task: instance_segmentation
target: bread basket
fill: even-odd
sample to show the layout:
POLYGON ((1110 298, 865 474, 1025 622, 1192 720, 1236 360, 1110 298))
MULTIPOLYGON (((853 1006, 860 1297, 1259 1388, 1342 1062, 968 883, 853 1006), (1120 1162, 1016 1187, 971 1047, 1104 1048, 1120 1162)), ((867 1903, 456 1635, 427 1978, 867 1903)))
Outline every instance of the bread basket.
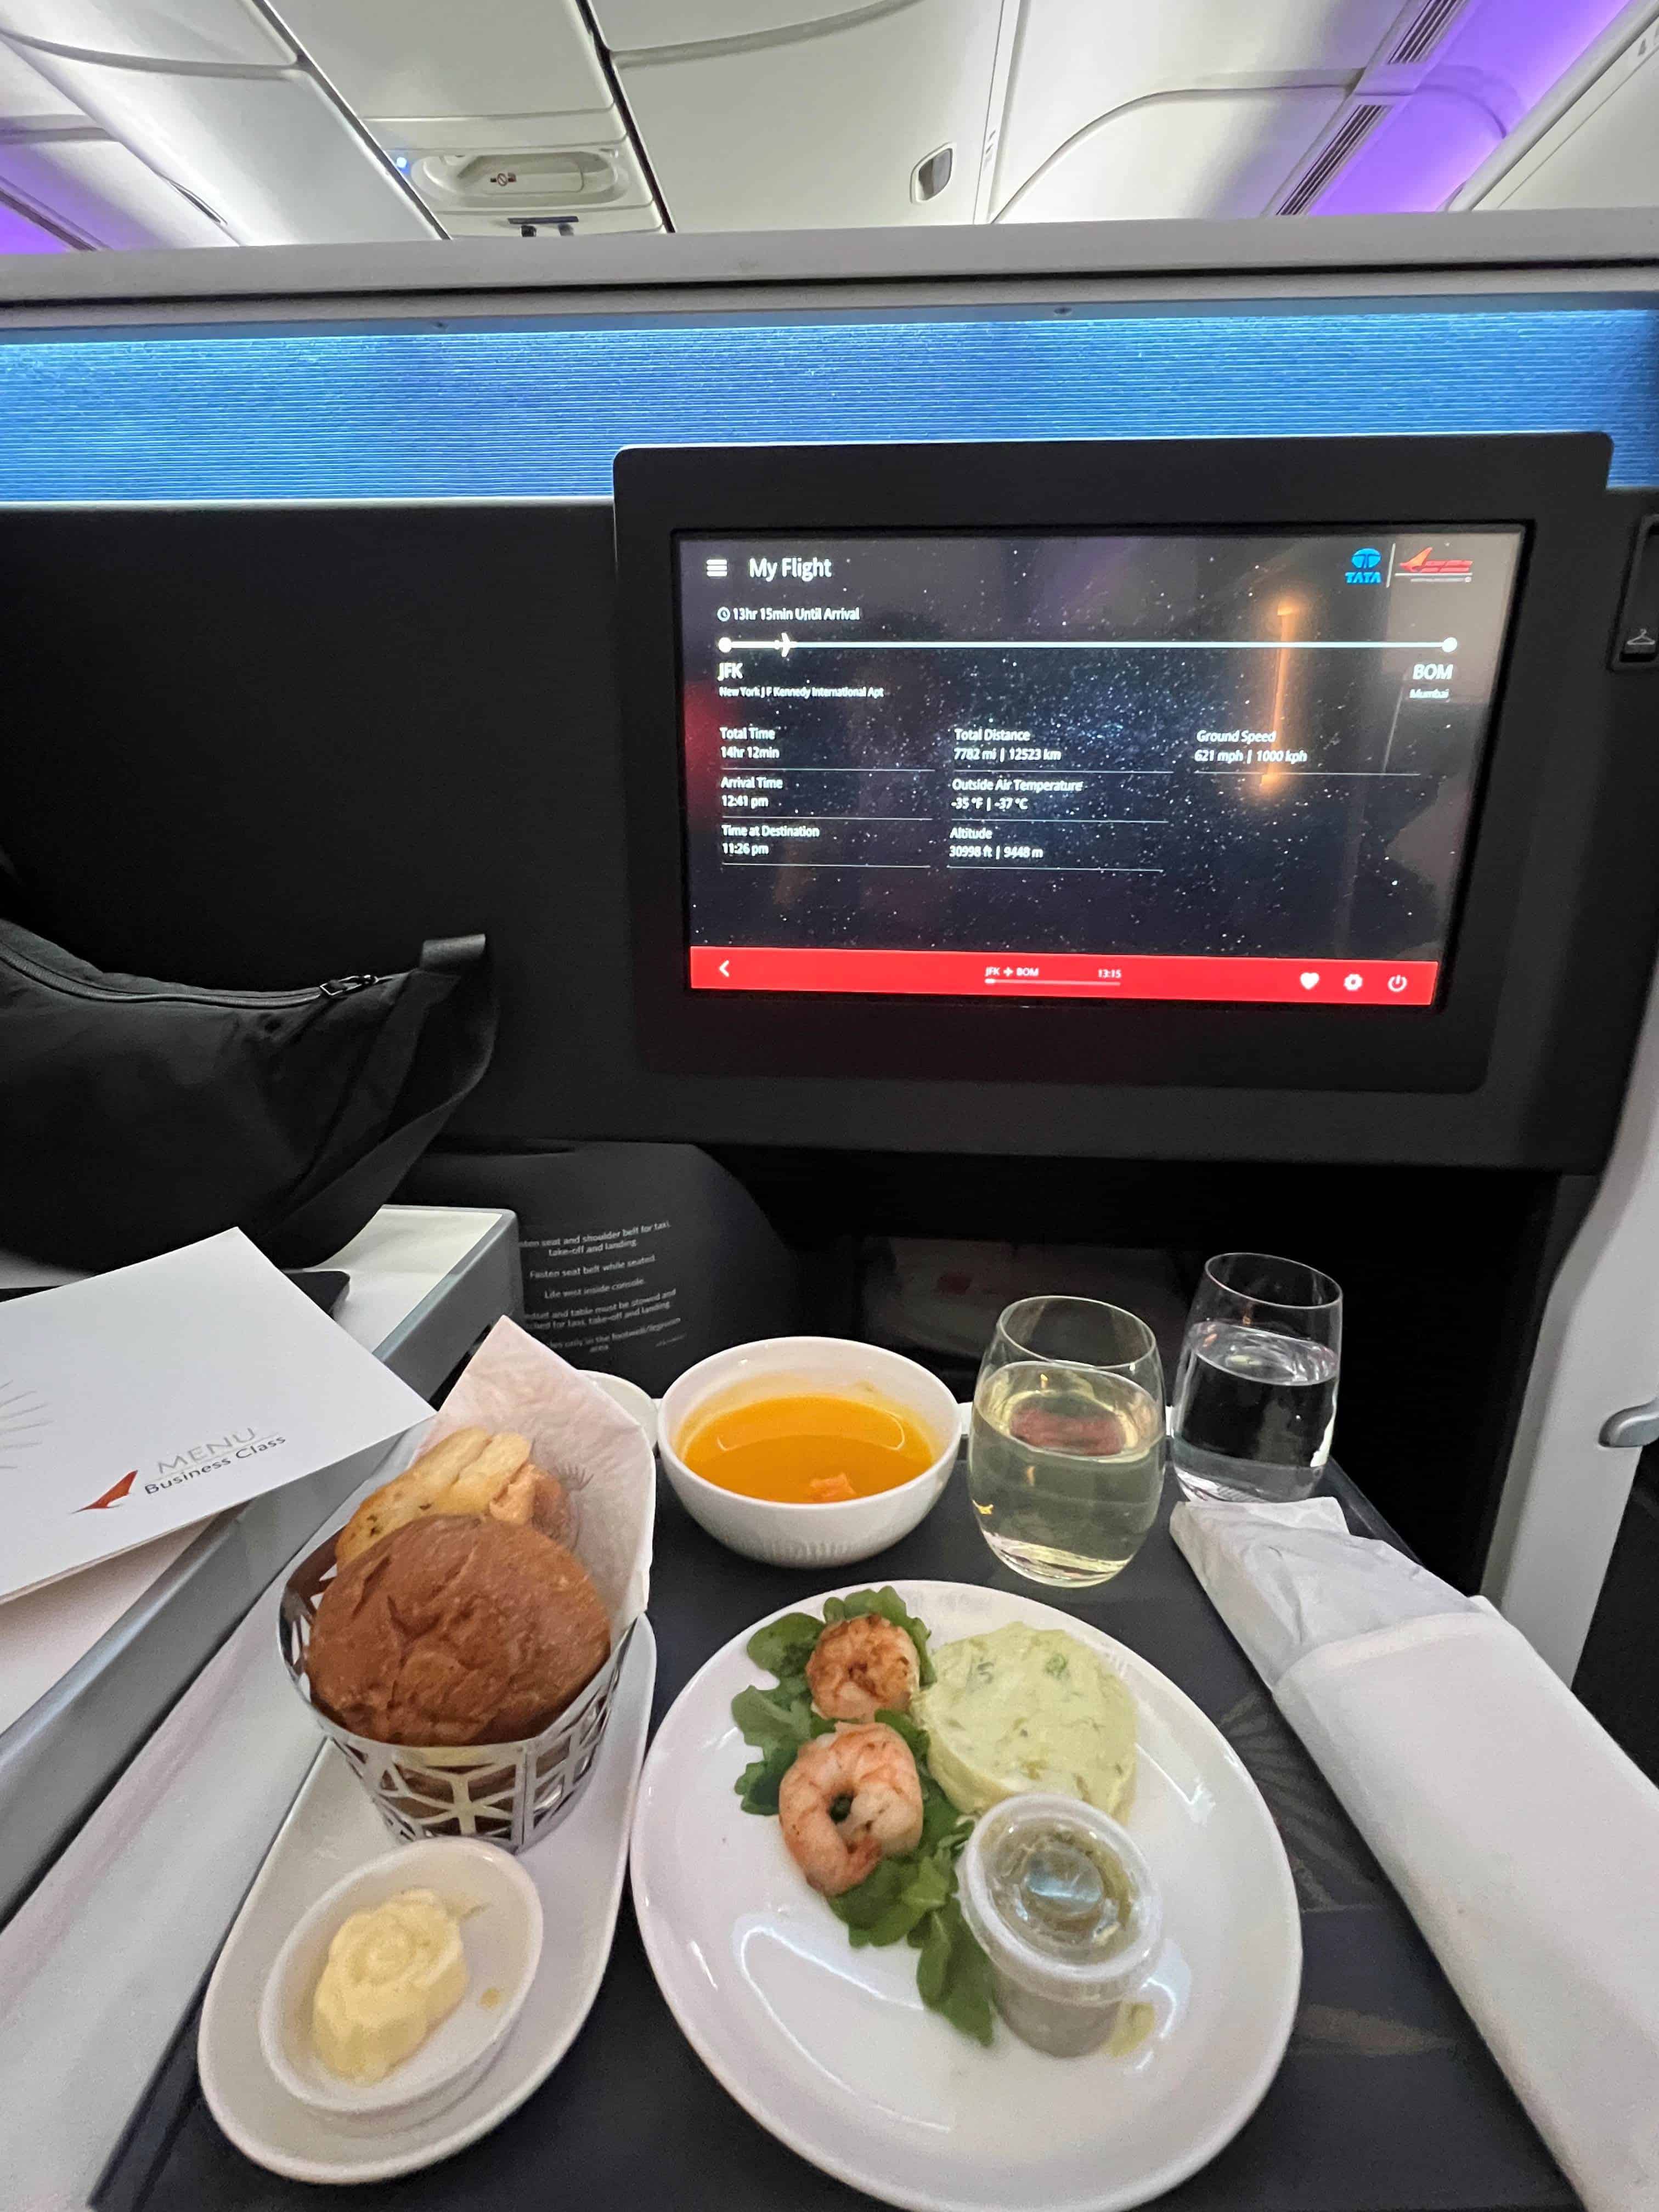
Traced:
POLYGON ((404 1840, 455 1836, 477 1838, 519 1852, 549 1833, 574 1805, 588 1778, 602 1739, 635 1622, 647 1604, 655 1492, 655 1465, 651 1443, 636 1422, 591 1382, 507 1318, 496 1322, 452 1390, 433 1429, 402 1447, 384 1478, 456 1427, 476 1425, 494 1431, 513 1429, 527 1437, 538 1464, 558 1476, 574 1510, 576 1533, 567 1540, 591 1577, 612 1627, 611 1656, 577 1696, 536 1737, 489 1745, 407 1747, 360 1736, 331 1720, 312 1698, 306 1659, 318 1607, 335 1573, 336 1536, 331 1532, 292 1571, 282 1595, 277 1631, 285 1668, 322 1733, 339 1748, 393 1836, 404 1840))
POLYGON ((282 1595, 279 1620, 280 1645, 289 1679, 309 1705, 319 1729, 342 1751, 392 1834, 404 1840, 453 1836, 475 1837, 518 1853, 551 1831, 574 1805, 589 1775, 605 1727, 632 1629, 630 1623, 598 1674, 545 1729, 534 1737, 501 1744, 423 1748, 388 1745, 353 1733, 336 1723, 312 1699, 305 1662, 312 1624, 324 1590, 335 1573, 335 1540, 332 1534, 294 1570, 282 1595))

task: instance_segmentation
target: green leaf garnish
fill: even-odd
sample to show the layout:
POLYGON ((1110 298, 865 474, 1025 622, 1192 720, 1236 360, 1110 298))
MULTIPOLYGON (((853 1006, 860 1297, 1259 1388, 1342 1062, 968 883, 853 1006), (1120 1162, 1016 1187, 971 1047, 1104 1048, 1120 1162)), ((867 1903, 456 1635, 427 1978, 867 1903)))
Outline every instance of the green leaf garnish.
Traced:
POLYGON ((781 1678, 803 1674, 824 1624, 805 1613, 792 1613, 766 1625, 756 1632, 747 1644, 748 1656, 759 1668, 781 1678))
POLYGON ((947 1845, 952 1861, 960 1854, 972 1832, 973 1820, 961 1814, 925 1770, 921 1775, 924 1801, 922 1837, 919 1848, 925 1851, 947 1845))
POLYGON ((933 1778, 927 1762, 931 1744, 927 1730, 908 1715, 882 1708, 874 1718, 899 1734, 909 1747, 915 1760, 923 1796, 923 1828, 919 1850, 926 1854, 942 1844, 949 1844, 953 1858, 966 1844, 973 1821, 959 1813, 933 1778))
POLYGON ((994 2038, 990 1963, 964 1921, 954 1895, 930 1915, 920 1948, 917 1972, 917 1990, 928 2008, 939 2011, 957 2029, 988 2046, 994 2038))
POLYGON ((908 1714, 880 1707, 874 1715, 875 1721, 891 1729, 902 1737, 910 1750, 920 1769, 927 1759, 930 1747, 930 1740, 927 1731, 908 1714))
POLYGON ((770 1691, 754 1686, 744 1690, 732 1700, 732 1715, 746 1742, 763 1752, 787 1743, 793 1753, 817 1731, 812 1724, 816 1719, 806 1698, 788 1695, 783 1686, 770 1691))
POLYGON ((827 1902, 848 1927, 853 1947, 891 1945, 902 1940, 929 1914, 948 1902, 955 1882, 948 1856, 914 1853, 882 1862, 865 1881, 827 1902))
MULTIPOLYGON (((956 1860, 972 1831, 972 1820, 959 1814, 930 1774, 928 1732, 908 1715, 884 1708, 875 1717, 902 1737, 915 1759, 923 1799, 922 1836, 915 1851, 881 1862, 864 1882, 825 1902, 844 1923, 854 1948, 906 1943, 917 1953, 917 1987, 925 2002, 963 2033, 988 2045, 994 2035, 989 1964, 963 1920, 956 1896, 956 1860)), ((757 1631, 746 1647, 752 1662, 777 1679, 770 1690, 751 1686, 732 1699, 732 1717, 746 1741, 761 1754, 745 1768, 735 1784, 744 1811, 775 1815, 781 1784, 803 1744, 836 1727, 813 1710, 805 1672, 823 1628, 843 1620, 876 1613, 908 1633, 917 1650, 922 1686, 935 1680, 926 1625, 908 1613, 896 1590, 889 1586, 826 1601, 823 1622, 805 1613, 787 1614, 757 1631)))
POLYGON ((781 1782, 793 1761, 794 1750, 781 1748, 752 1763, 742 1771, 734 1785, 744 1812, 775 1816, 778 1812, 781 1782))
POLYGON ((734 1785, 744 1811, 772 1814, 777 1812, 780 1785, 802 1745, 812 1737, 832 1731, 833 1724, 814 1713, 804 1690, 792 1694, 786 1684, 770 1692, 753 1686, 733 1698, 732 1715, 745 1741, 763 1755, 744 1770, 734 1785))

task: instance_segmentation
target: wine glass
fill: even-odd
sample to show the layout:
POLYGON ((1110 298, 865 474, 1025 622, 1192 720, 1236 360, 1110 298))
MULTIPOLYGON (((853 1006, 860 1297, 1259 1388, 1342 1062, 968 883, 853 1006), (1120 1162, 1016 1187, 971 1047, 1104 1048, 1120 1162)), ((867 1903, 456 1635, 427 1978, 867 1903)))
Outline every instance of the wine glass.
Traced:
POLYGON ((1182 1489, 1192 1498, 1283 1502, 1311 1494, 1328 1461, 1337 1404, 1342 1326, 1342 1294, 1334 1279, 1317 1268, 1274 1255, 1236 1251, 1211 1258, 1192 1303, 1176 1373, 1170 1422, 1171 1457, 1182 1489))
POLYGON ((967 1445, 969 1491, 982 1534, 997 1559, 1030 1581, 1074 1588, 1101 1584, 1123 1571, 1153 1525, 1160 1501, 1165 1443, 1163 1372, 1155 1339, 1145 1322, 1122 1309, 1093 1299, 1050 1294, 1018 1300, 1003 1311, 980 1367, 967 1445))

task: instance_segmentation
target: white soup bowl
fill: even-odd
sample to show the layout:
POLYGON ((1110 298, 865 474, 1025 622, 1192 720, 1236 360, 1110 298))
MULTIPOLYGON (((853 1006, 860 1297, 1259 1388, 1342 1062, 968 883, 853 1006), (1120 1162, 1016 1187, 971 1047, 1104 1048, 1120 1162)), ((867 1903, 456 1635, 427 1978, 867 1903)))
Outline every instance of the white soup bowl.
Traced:
POLYGON ((690 1368, 675 1381, 661 1401, 658 1443, 662 1465, 678 1497, 702 1527, 738 1553, 779 1566, 824 1568, 853 1563, 883 1550, 914 1529, 938 1501, 956 1465, 961 1438, 961 1411, 951 1390, 919 1364, 884 1348, 833 1337, 793 1336, 760 1340, 716 1353, 690 1368), (927 1469, 902 1485, 869 1497, 824 1503, 784 1503, 737 1494, 695 1474, 678 1455, 677 1445, 696 1411, 712 1401, 745 1396, 841 1392, 862 1384, 911 1415, 936 1448, 927 1469))

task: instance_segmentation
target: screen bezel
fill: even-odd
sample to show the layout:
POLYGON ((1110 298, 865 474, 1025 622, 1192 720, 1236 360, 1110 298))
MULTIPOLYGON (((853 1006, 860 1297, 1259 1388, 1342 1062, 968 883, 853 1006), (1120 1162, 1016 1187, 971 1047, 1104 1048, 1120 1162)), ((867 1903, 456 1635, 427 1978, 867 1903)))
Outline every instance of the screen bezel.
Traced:
POLYGON ((1571 623, 1580 588, 1572 555, 1605 484, 1608 441, 1596 434, 1536 436, 1123 441, 862 447, 635 448, 617 456, 616 515, 638 1041, 646 1064, 678 1072, 1247 1086, 1273 1090, 1473 1090, 1484 1076, 1533 821, 1532 797, 1557 720, 1559 662, 1542 609, 1571 623), (1478 770, 1435 1005, 1427 1008, 693 991, 689 985, 677 542, 680 535, 922 531, 1102 532, 1455 529, 1471 526, 1520 529, 1522 540, 1506 642, 1478 770))

